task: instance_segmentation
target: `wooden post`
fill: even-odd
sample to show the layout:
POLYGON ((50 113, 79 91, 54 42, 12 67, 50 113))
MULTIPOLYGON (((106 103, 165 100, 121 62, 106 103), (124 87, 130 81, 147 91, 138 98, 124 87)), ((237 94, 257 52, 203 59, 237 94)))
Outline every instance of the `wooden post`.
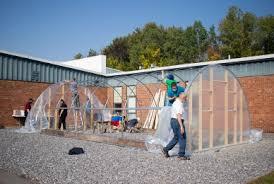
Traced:
POLYGON ((241 88, 240 93, 240 105, 239 109, 240 107, 239 111, 240 109, 240 115, 239 113, 240 119, 240 143, 242 143, 243 135, 243 93, 241 88))
POLYGON ((202 110, 202 94, 203 96, 202 92, 203 94, 202 88, 203 90, 202 81, 203 83, 202 78, 202 74, 200 74, 199 77, 199 110, 198 125, 198 141, 199 139, 198 146, 198 150, 202 150, 202 120, 203 122, 202 115, 203 111, 202 110))
MULTIPOLYGON (((86 115, 86 104, 84 104, 84 110, 83 117, 84 115, 83 120, 83 130, 86 131, 87 120, 86 115)), ((84 92, 85 96, 87 96, 87 92, 85 87, 84 92)), ((87 103, 87 102, 86 101, 86 103, 87 103)))
POLYGON ((51 126, 50 128, 51 118, 51 88, 49 88, 49 96, 48 100, 49 98, 48 103, 48 127, 50 130, 51 126))
POLYGON ((234 91, 233 95, 234 94, 233 98, 234 96, 234 108, 233 106, 234 114, 234 122, 233 129, 234 127, 233 140, 234 144, 238 143, 237 142, 237 113, 238 115, 237 106, 237 93, 238 95, 237 90, 237 81, 238 80, 234 79, 234 86, 233 93, 234 91))
POLYGON ((213 103, 214 93, 213 88, 214 90, 213 83, 214 85, 213 76, 213 68, 211 67, 209 68, 210 76, 210 124, 209 139, 209 148, 212 148, 213 146, 213 133, 214 135, 213 129, 214 113, 214 107, 213 103))
POLYGON ((192 88, 189 92, 188 101, 189 110, 188 119, 188 133, 189 137, 188 135, 187 139, 189 147, 189 150, 192 151, 192 146, 191 142, 192 136, 191 132, 193 131, 191 129, 192 125, 191 127, 192 123, 192 104, 193 106, 192 101, 192 88))
POLYGON ((224 121, 225 125, 224 130, 224 145, 227 145, 228 143, 228 74, 227 70, 225 70, 224 75, 225 82, 224 95, 224 121))
POLYGON ((63 99, 63 101, 65 97, 64 92, 65 94, 65 84, 62 84, 61 89, 61 99, 63 99))
POLYGON ((94 107, 93 103, 94 105, 93 96, 92 94, 90 97, 91 106, 90 113, 90 127, 91 127, 93 131, 95 131, 94 122, 93 115, 94 117, 93 111, 94 113, 93 108, 94 107))
POLYGON ((58 119, 58 111, 59 110, 55 109, 54 118, 54 129, 57 129, 58 119))

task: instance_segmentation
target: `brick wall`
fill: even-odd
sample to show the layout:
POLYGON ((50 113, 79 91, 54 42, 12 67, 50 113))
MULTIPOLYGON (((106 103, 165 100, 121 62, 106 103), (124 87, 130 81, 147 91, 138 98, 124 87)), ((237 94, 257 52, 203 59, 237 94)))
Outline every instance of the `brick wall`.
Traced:
POLYGON ((12 116, 13 110, 18 109, 24 109, 24 105, 29 98, 37 99, 43 90, 44 90, 50 85, 45 83, 26 82, 20 81, 16 81, 0 80, 0 125, 3 125, 7 127, 11 127, 16 126, 16 122, 14 118, 12 116))
POLYGON ((239 79, 248 103, 249 113, 250 111, 251 126, 254 128, 262 128, 265 132, 274 133, 274 75, 270 75, 268 76, 245 77, 239 78, 239 79))
MULTIPOLYGON (((250 114, 251 126, 253 128, 262 128, 266 132, 270 132, 274 133, 274 75, 270 75, 268 76, 244 77, 238 78, 241 84, 247 99, 250 114)), ((6 126, 16 126, 16 122, 11 115, 13 109, 23 109, 24 105, 28 98, 32 97, 32 98, 36 99, 41 93, 44 89, 45 90, 50 84, 29 82, 17 81, 0 80, 0 124, 6 126)), ((139 100, 136 107, 150 106, 152 97, 148 91, 145 87, 141 85, 137 85, 137 97, 139 100)), ((108 98, 108 107, 113 107, 113 89, 109 88, 98 88, 95 93, 95 94, 103 104, 104 104, 108 98)), ((146 119, 147 111, 143 110, 141 111, 137 111, 137 116, 141 118, 142 122, 146 119)), ((160 86, 157 84, 150 84, 146 86, 154 94, 160 86)), ((126 88, 123 88, 123 102, 125 101, 126 95, 126 88)), ((162 84, 159 88, 166 89, 162 84)))

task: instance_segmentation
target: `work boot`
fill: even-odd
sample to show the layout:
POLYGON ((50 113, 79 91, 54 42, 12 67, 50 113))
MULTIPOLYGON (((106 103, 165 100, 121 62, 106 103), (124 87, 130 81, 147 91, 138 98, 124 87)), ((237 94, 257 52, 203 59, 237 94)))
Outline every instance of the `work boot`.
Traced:
POLYGON ((178 156, 178 159, 183 160, 190 160, 190 157, 186 156, 178 156))
POLYGON ((162 147, 162 152, 167 159, 169 156, 168 151, 163 148, 162 147))

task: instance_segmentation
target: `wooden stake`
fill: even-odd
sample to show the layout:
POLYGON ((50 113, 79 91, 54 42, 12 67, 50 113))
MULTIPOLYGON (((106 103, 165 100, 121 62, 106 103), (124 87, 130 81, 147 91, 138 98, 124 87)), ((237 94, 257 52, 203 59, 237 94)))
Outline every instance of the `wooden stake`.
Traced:
POLYGON ((202 78, 202 74, 200 74, 199 77, 199 110, 198 125, 198 138, 199 140, 198 145, 198 149, 199 151, 202 150, 202 124, 203 119, 202 118, 202 97, 203 93, 202 88, 203 90, 202 81, 203 83, 202 78))
POLYGON ((213 146, 213 133, 214 135, 213 129, 214 113, 213 96, 214 98, 213 83, 214 85, 213 78, 213 68, 211 67, 209 68, 210 76, 210 128, 209 135, 210 133, 209 138, 209 147, 212 148, 213 146))
POLYGON ((64 97, 65 89, 65 84, 62 84, 61 89, 61 99, 63 99, 64 101, 65 95, 64 97))
MULTIPOLYGON (((84 115, 83 120, 83 130, 86 131, 87 120, 86 115, 86 104, 84 104, 85 106, 84 105, 84 110, 83 117, 84 115)), ((87 92, 85 87, 84 89, 84 93, 87 98, 87 92)), ((86 103, 87 103, 87 102, 86 101, 86 103)))
POLYGON ((192 131, 192 128, 191 130, 192 126, 192 104, 193 106, 192 101, 192 88, 189 92, 188 100, 189 110, 188 118, 189 116, 188 121, 189 119, 188 124, 188 128, 189 132, 188 133, 189 137, 187 139, 189 147, 190 152, 192 149, 192 143, 191 145, 192 140, 191 142, 192 136, 191 137, 192 133, 191 135, 192 131))
POLYGON ((51 88, 49 88, 49 95, 48 108, 48 127, 50 130, 51 126, 50 128, 51 116, 51 88))
POLYGON ((239 114, 240 118, 240 143, 242 143, 243 135, 243 93, 241 89, 240 91, 240 108, 239 106, 240 110, 240 116, 239 114))
POLYGON ((234 94, 233 92, 234 96, 234 108, 233 106, 234 112, 234 122, 233 129, 234 127, 233 141, 235 145, 237 142, 237 113, 238 115, 237 106, 237 93, 238 95, 237 90, 237 81, 238 80, 234 79, 234 90, 233 88, 234 94))
POLYGON ((225 82, 224 95, 224 121, 225 125, 224 130, 224 144, 227 145, 228 143, 228 74, 227 70, 225 70, 224 75, 225 82))
POLYGON ((93 94, 90 98, 91 103, 90 116, 90 126, 93 130, 94 131, 95 130, 94 125, 94 121, 93 117, 94 113, 93 115, 94 111, 93 110, 94 105, 93 94))
POLYGON ((54 118, 54 129, 57 129, 58 119, 58 111, 59 110, 55 109, 54 118))

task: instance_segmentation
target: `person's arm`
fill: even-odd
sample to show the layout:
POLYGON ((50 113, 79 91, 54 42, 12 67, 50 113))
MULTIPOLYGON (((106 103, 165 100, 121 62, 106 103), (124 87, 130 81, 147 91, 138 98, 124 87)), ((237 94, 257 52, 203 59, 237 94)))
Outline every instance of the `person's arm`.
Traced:
POLYGON ((182 119, 182 117, 183 119, 182 114, 178 113, 177 115, 177 119, 179 123, 180 127, 181 134, 185 133, 184 132, 183 124, 182 119))
POLYGON ((176 96, 170 97, 172 96, 168 96, 168 100, 175 100, 176 96))

